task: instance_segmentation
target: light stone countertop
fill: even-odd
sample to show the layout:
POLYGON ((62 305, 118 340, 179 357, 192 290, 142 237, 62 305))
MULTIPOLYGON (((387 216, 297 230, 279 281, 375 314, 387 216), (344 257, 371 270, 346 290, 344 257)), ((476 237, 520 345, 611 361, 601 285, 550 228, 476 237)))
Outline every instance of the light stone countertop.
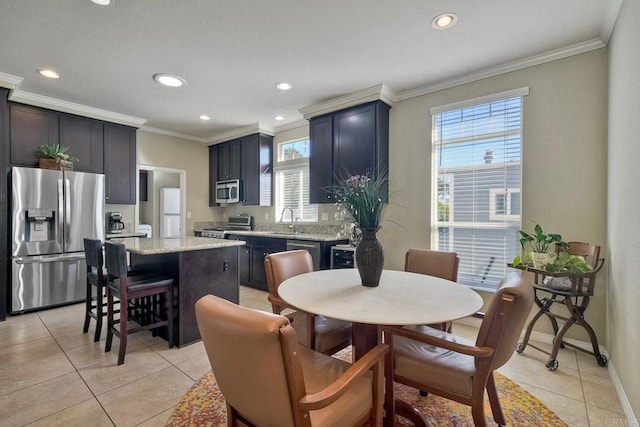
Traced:
POLYGON ((190 236, 184 236, 180 238, 169 238, 165 239, 161 238, 131 238, 111 239, 110 241, 124 244, 127 250, 132 253, 142 255, 152 255, 211 249, 246 245, 243 241, 196 237, 190 236))
POLYGON ((279 238, 293 240, 302 240, 328 242, 348 240, 348 238, 341 238, 336 236, 336 234, 322 234, 294 233, 267 231, 247 231, 231 230, 226 233, 229 234, 252 237, 262 237, 279 238))
POLYGON ((134 232, 124 232, 120 233, 107 233, 104 238, 111 240, 111 239, 122 238, 132 238, 136 237, 141 238, 146 238, 146 233, 134 232))

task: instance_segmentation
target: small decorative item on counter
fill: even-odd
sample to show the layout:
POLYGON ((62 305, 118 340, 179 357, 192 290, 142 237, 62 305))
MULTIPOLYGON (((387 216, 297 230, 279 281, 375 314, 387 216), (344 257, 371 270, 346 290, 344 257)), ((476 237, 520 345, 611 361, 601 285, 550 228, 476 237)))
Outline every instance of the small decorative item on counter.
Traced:
POLYGON ((73 163, 79 159, 67 153, 69 147, 64 147, 59 144, 44 144, 39 147, 39 152, 42 156, 39 160, 39 167, 45 169, 68 170, 73 170, 73 163))
POLYGON ((352 222, 363 235, 357 246, 355 256, 356 264, 362 281, 362 285, 372 287, 378 286, 384 264, 384 255, 382 246, 377 239, 376 234, 380 227, 387 191, 387 177, 374 179, 366 175, 353 175, 346 179, 338 181, 337 185, 329 187, 328 191, 335 196, 336 204, 345 215, 345 219, 352 222))

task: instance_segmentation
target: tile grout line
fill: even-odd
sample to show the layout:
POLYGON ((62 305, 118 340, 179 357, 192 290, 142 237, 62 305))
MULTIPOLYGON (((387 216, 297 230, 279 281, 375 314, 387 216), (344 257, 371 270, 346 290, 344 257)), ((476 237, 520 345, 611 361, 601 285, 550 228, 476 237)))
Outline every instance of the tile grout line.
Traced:
MULTIPOLYGON (((45 327, 60 350, 73 368, 76 373, 93 397, 92 397, 98 404, 102 409, 105 414, 108 418, 111 423, 115 426, 116 424, 103 406, 93 391, 89 386, 82 375, 80 374, 79 370, 71 360, 67 354, 67 352, 63 349, 58 340, 53 334, 45 322, 38 313, 38 317, 45 327)), ((33 422, 36 422, 49 416, 54 415, 68 409, 78 405, 92 399, 88 399, 86 400, 70 406, 61 410, 48 415, 33 422)))

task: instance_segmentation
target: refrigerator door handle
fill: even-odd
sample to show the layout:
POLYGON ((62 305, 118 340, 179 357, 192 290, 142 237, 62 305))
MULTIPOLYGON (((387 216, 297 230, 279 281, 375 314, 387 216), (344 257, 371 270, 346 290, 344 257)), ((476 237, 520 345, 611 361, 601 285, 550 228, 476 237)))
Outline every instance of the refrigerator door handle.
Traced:
POLYGON ((64 209, 65 233, 64 231, 65 239, 65 250, 67 250, 66 247, 69 241, 69 237, 71 226, 71 210, 70 201, 71 197, 70 184, 70 180, 65 178, 65 193, 64 202, 65 204, 64 209))
POLYGON ((63 180, 59 178, 57 182, 58 190, 58 210, 57 214, 58 216, 57 220, 56 233, 56 240, 60 245, 61 249, 64 244, 63 237, 64 205, 64 199, 63 180))
POLYGON ((78 255, 76 256, 62 256, 40 257, 17 257, 13 258, 16 264, 32 264, 41 263, 64 262, 72 262, 81 260, 85 259, 85 255, 78 255))

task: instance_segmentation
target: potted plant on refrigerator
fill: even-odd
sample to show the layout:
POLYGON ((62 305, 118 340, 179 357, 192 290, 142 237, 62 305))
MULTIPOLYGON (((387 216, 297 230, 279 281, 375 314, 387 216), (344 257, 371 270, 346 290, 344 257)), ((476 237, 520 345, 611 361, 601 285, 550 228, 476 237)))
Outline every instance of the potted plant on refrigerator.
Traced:
POLYGON ((39 167, 45 169, 68 170, 73 170, 73 162, 78 161, 78 158, 73 156, 67 152, 69 147, 64 147, 59 144, 44 144, 39 147, 39 151, 42 157, 39 160, 39 167))

